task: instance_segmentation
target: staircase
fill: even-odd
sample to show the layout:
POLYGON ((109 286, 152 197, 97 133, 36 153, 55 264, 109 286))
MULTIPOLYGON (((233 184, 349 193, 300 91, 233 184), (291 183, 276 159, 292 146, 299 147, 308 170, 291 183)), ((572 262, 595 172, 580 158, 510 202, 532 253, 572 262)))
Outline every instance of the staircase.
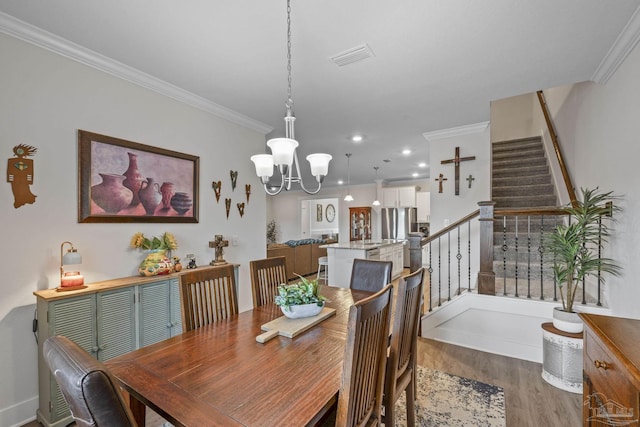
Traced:
MULTIPOLYGON (((554 299, 554 286, 552 277, 547 273, 543 273, 541 258, 541 241, 544 235, 551 232, 561 217, 551 216, 524 216, 497 218, 494 224, 494 271, 496 275, 496 295, 505 295, 550 300, 554 299)), ((496 204, 494 209, 554 208, 558 206, 557 198, 541 137, 529 138, 497 142, 492 144, 492 199, 496 204)))

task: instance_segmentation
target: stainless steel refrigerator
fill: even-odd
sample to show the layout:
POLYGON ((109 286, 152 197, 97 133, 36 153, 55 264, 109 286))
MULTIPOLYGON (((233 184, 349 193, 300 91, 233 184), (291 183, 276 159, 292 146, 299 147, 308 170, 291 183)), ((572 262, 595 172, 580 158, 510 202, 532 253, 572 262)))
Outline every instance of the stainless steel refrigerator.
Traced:
MULTIPOLYGON (((382 239, 408 240, 408 233, 418 231, 417 216, 417 208, 382 208, 380 213, 381 221, 381 235, 382 239)), ((405 243, 404 248, 404 254, 403 259, 404 267, 409 267, 410 263, 409 250, 409 245, 405 243)))

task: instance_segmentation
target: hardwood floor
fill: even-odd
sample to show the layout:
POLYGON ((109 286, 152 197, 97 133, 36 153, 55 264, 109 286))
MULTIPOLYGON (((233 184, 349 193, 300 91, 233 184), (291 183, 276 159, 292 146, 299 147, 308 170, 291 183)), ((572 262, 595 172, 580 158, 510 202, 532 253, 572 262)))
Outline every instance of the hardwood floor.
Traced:
POLYGON ((569 427, 582 425, 582 395, 567 392, 556 388, 545 382, 541 376, 542 368, 541 364, 483 352, 419 337, 418 347, 419 351, 418 365, 499 386, 505 390, 506 427, 569 427))

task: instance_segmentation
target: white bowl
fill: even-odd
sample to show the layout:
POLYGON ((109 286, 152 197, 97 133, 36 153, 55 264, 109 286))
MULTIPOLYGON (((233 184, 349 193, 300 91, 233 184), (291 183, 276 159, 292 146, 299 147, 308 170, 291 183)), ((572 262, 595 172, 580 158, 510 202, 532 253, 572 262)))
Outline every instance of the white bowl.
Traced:
POLYGON ((280 307, 284 315, 289 318, 299 318, 315 316, 321 312, 324 305, 324 301, 320 306, 316 303, 298 305, 294 305, 287 307, 280 307))

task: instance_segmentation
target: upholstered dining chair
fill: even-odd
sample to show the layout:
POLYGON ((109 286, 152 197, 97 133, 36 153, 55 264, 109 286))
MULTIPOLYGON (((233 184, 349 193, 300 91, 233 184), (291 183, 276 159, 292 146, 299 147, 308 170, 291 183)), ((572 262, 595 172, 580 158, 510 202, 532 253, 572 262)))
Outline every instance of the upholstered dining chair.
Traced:
POLYGON ((273 302, 278 292, 277 288, 279 284, 287 283, 286 257, 282 256, 250 261, 250 265, 252 292, 254 307, 256 307, 273 302))
POLYGON ((413 273, 405 277, 401 277, 398 284, 393 319, 391 341, 387 358, 383 404, 385 411, 383 419, 385 427, 395 427, 395 404, 402 392, 406 390, 407 420, 407 427, 413 427, 415 423, 415 409, 417 346, 418 326, 421 316, 420 309, 422 300, 424 269, 420 268, 413 273))
POLYGON ((56 380, 64 398, 78 427, 133 427, 137 425, 131 412, 125 403, 114 380, 102 363, 93 357, 71 340, 63 336, 51 336, 43 344, 44 358, 56 380))
POLYGON ((216 266, 187 271, 180 275, 180 293, 182 313, 183 329, 187 331, 221 320, 238 313, 238 305, 235 282, 235 277, 233 265, 228 264, 220 266, 216 266))
POLYGON ((365 426, 379 426, 381 422, 382 402, 389 327, 392 307, 392 285, 389 284, 375 294, 357 302, 350 308, 348 322, 347 342, 345 348, 341 386, 339 391, 335 426, 340 427, 365 426))
POLYGON ((350 281, 350 289, 369 291, 376 292, 380 290, 389 283, 391 282, 392 261, 385 261, 361 259, 353 259, 352 271, 350 281))

